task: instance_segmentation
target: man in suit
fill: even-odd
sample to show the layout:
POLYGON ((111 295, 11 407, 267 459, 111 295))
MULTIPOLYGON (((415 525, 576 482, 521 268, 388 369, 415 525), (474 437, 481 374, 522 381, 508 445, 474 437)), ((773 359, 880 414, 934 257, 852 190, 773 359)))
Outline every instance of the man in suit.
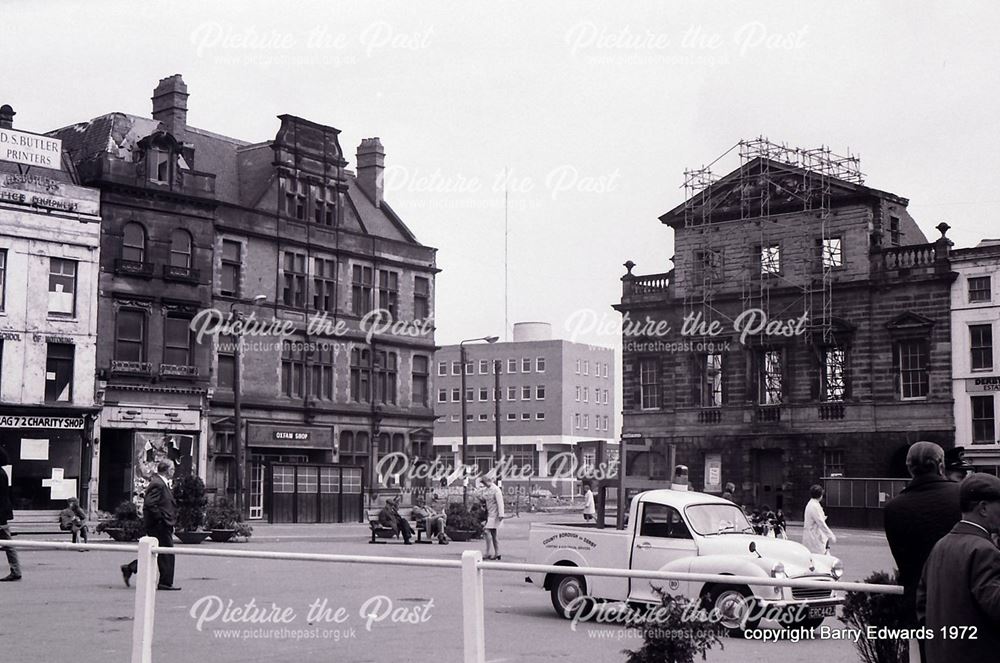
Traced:
MULTIPOLYGON (((176 510, 174 499, 168 482, 173 474, 174 466, 171 461, 163 460, 157 463, 156 473, 150 480, 146 489, 143 506, 143 517, 146 535, 156 537, 159 547, 173 547, 173 529, 175 524, 176 510)), ((175 555, 159 553, 157 559, 159 578, 157 589, 172 591, 181 589, 173 585, 175 555)), ((138 564, 135 560, 120 567, 126 586, 130 586, 131 576, 138 572, 138 564)))
MULTIPOLYGON (((4 449, 0 448, 0 540, 11 540, 9 521, 13 519, 12 504, 10 498, 9 478, 2 467, 10 463, 4 449)), ((13 548, 5 548, 8 563, 11 570, 7 576, 0 578, 0 582, 9 582, 21 580, 21 571, 17 551, 13 548)))
POLYGON ((925 565, 916 598, 918 619, 934 632, 934 638, 924 642, 926 663, 991 663, 997 660, 997 653, 1000 648, 1000 551, 991 540, 991 535, 1000 532, 1000 477, 974 472, 959 485, 962 519, 934 547, 925 565))
POLYGON ((906 460, 908 471, 914 479, 885 507, 884 524, 887 540, 899 571, 899 580, 904 589, 903 599, 910 621, 907 626, 916 626, 916 592, 924 565, 933 547, 961 518, 959 499, 959 484, 948 480, 944 475, 945 453, 940 446, 932 442, 920 441, 912 445, 908 451, 906 460))

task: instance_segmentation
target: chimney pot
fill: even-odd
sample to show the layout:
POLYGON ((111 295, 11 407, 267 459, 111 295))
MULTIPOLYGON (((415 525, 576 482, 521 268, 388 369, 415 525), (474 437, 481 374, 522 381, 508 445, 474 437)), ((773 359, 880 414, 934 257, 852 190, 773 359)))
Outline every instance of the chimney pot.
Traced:
POLYGON ((170 133, 176 135, 186 129, 187 104, 188 92, 181 74, 175 75, 161 79, 153 92, 152 101, 152 117, 163 124, 170 133))
POLYGON ((13 118, 16 113, 10 105, 4 104, 0 109, 0 128, 12 129, 13 118))
POLYGON ((357 151, 357 181, 359 186, 368 196, 376 207, 380 207, 383 197, 383 179, 385 151, 378 137, 362 139, 357 151))

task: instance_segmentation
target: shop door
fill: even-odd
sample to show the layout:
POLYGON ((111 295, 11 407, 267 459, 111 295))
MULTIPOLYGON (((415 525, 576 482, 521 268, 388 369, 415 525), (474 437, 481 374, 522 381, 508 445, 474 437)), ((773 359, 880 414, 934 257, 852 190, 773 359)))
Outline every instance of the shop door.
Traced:
POLYGON ((272 463, 269 467, 271 493, 270 506, 270 523, 321 523, 360 522, 362 518, 363 496, 362 467, 354 466, 279 463, 272 463))

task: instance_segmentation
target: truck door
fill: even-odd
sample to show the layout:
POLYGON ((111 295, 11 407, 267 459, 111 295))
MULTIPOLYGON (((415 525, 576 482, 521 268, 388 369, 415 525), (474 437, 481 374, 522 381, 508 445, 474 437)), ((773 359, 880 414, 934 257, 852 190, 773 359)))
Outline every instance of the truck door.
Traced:
MULTIPOLYGON (((639 505, 639 516, 631 553, 630 568, 636 570, 647 570, 656 571, 674 560, 697 555, 697 549, 691 534, 680 513, 672 507, 658 503, 646 502, 639 505)), ((682 581, 677 587, 672 589, 669 582, 638 578, 631 578, 630 583, 629 600, 659 603, 660 599, 653 589, 653 585, 660 587, 668 594, 687 594, 687 583, 682 581)))

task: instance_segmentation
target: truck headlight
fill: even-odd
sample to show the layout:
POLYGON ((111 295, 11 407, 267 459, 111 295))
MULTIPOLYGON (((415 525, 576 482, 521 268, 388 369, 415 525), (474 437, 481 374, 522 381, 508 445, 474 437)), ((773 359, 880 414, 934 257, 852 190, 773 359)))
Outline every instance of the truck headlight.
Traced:
POLYGON ((835 580, 839 580, 843 576, 844 572, 844 568, 842 563, 839 559, 831 566, 831 574, 835 580))
POLYGON ((772 567, 771 572, 771 576, 775 578, 787 578, 786 570, 782 562, 776 562, 772 567))

